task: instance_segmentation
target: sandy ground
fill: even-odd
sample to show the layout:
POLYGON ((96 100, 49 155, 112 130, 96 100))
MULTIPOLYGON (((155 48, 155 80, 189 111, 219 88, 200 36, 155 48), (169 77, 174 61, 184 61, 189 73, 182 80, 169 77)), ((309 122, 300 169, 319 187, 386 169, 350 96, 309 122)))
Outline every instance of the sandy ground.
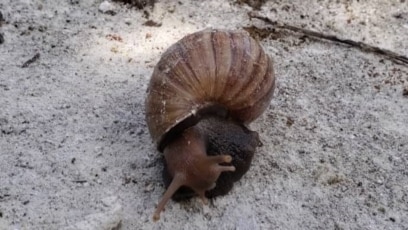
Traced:
MULTIPOLYGON (((198 199, 180 203, 170 202, 158 223, 152 223, 152 213, 164 190, 161 177, 160 155, 151 142, 144 119, 144 105, 145 91, 154 66, 166 48, 186 34, 209 27, 235 29, 253 25, 263 28, 268 26, 259 20, 249 20, 247 13, 253 8, 230 1, 159 1, 152 10, 142 11, 113 2, 114 15, 99 12, 100 0, 75 1, 31 0, 0 0, 0 10, 5 20, 0 28, 5 40, 0 49, 0 229, 281 229, 408 229, 408 97, 402 92, 408 83, 408 66, 397 64, 382 56, 364 52, 350 47, 312 39, 302 39, 298 34, 284 33, 261 40, 263 47, 274 60, 278 85, 269 109, 250 128, 259 132, 264 145, 257 152, 250 170, 228 195, 214 199, 209 206, 202 206, 198 199), (142 25, 149 20, 161 23, 159 27, 142 25), (24 63, 39 53, 39 58, 23 67, 24 63)), ((408 2, 404 0, 341 1, 297 0, 266 1, 258 13, 283 22, 360 41, 408 56, 408 2)))

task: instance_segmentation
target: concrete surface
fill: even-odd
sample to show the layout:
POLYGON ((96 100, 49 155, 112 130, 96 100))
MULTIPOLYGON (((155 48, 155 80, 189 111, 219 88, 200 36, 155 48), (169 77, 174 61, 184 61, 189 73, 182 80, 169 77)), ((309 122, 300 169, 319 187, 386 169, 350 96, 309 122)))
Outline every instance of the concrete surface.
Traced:
MULTIPOLYGON (((143 11, 114 2, 105 14, 98 10, 103 1, 0 0, 0 11, 5 19, 0 28, 5 40, 0 46, 0 229, 312 229, 408 229, 408 98, 402 94, 408 83, 408 66, 394 63, 386 58, 349 47, 312 39, 301 39, 299 34, 284 33, 261 40, 263 47, 274 60, 278 85, 275 95, 267 112, 250 126, 258 131, 264 144, 257 152, 250 170, 228 195, 212 200, 209 206, 202 207, 198 199, 180 203, 170 202, 158 223, 152 223, 152 213, 164 190, 161 177, 160 155, 151 142, 144 119, 144 100, 146 87, 154 66, 166 48, 186 34, 209 27, 235 29, 253 25, 263 28, 268 26, 258 20, 249 20, 247 14, 252 7, 232 1, 159 1, 152 10, 143 11), (40 57, 22 69, 23 64, 38 53, 40 57), (158 27, 142 25, 149 20, 162 24, 158 27)), ((367 43, 408 56, 408 2, 404 0, 343 1, 317 0, 269 1, 258 12, 275 20, 367 43)))

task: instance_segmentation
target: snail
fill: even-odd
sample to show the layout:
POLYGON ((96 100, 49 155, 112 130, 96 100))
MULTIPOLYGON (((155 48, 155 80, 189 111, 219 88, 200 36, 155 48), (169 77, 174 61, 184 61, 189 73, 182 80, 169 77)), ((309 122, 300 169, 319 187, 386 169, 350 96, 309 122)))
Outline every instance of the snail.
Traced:
POLYGON ((275 87, 275 79, 272 60, 264 51, 258 42, 253 39, 247 32, 241 31, 206 29, 186 36, 168 48, 164 53, 155 67, 147 89, 147 97, 145 102, 146 112, 146 120, 150 134, 158 149, 164 156, 163 178, 167 189, 157 207, 152 218, 157 221, 166 204, 170 199, 179 200, 198 195, 205 205, 208 198, 226 194, 232 187, 234 182, 240 179, 249 169, 255 150, 260 144, 258 133, 250 130, 247 126, 264 112, 270 103, 275 87))

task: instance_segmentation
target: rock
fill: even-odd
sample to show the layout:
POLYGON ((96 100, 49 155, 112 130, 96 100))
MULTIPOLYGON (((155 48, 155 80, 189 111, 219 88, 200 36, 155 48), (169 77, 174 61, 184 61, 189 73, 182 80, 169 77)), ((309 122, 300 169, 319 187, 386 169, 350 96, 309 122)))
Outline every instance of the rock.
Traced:
POLYGON ((114 5, 108 1, 103 1, 99 6, 99 11, 106 14, 114 15, 116 14, 115 9, 116 9, 114 5))

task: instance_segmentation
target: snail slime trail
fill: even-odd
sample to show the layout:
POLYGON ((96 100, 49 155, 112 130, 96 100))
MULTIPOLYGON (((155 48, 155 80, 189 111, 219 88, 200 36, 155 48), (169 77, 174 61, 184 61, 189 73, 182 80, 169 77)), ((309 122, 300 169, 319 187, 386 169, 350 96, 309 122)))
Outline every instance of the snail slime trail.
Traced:
POLYGON ((208 198, 226 194, 232 189, 233 183, 239 180, 248 170, 257 147, 260 143, 257 133, 248 129, 247 125, 261 115, 269 105, 275 88, 275 79, 272 60, 264 51, 258 42, 251 38, 247 32, 241 31, 219 30, 207 29, 186 36, 167 49, 154 69, 148 88, 145 104, 146 108, 146 120, 150 134, 159 151, 164 154, 164 165, 163 178, 167 189, 154 212, 153 219, 157 221, 167 202, 172 198, 176 200, 187 199, 198 195, 205 205, 208 198))

